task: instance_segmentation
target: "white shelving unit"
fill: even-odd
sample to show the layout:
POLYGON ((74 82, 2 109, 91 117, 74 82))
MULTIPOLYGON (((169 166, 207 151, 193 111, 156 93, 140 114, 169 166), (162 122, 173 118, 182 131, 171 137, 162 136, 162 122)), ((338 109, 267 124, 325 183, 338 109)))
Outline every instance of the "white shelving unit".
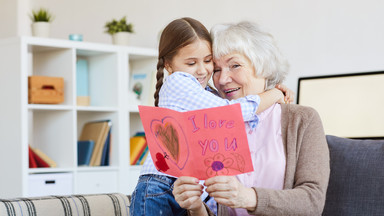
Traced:
POLYGON ((147 73, 150 78, 155 71, 157 60, 157 51, 153 49, 51 39, 28 37, 21 37, 0 40, 0 95, 2 99, 0 109, 0 170, 1 174, 0 198, 25 197, 33 195, 29 192, 34 186, 29 179, 38 175, 50 175, 70 174, 70 187, 65 193, 75 194, 113 192, 120 192, 126 194, 132 193, 140 171, 140 166, 129 166, 129 139, 138 131, 143 130, 135 100, 130 92, 129 85, 132 73, 147 73), (77 167, 77 140, 85 123, 89 121, 110 119, 112 123, 112 144, 110 160, 110 166, 98 167, 77 167), (32 75, 64 77, 64 102, 58 105, 36 104, 28 104, 28 78, 32 75), (76 63, 77 59, 84 59, 88 60, 89 80, 89 92, 91 99, 91 106, 76 106, 76 63), (28 153, 28 145, 40 149, 57 163, 57 168, 29 168, 28 153))

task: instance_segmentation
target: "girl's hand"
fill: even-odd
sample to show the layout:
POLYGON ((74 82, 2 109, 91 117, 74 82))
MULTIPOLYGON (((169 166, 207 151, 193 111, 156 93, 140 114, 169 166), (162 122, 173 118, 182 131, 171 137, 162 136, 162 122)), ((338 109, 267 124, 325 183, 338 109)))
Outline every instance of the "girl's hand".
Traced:
POLYGON ((185 176, 182 176, 177 179, 174 184, 173 194, 175 198, 176 201, 180 206, 181 207, 190 211, 191 215, 201 215, 200 211, 206 212, 205 206, 204 205, 200 197, 202 195, 203 191, 203 186, 199 184, 199 180, 197 178, 185 176))
POLYGON ((216 176, 211 178, 210 178, 205 181, 206 191, 210 196, 214 198, 217 203, 233 208, 244 208, 252 211, 255 210, 256 206, 257 199, 255 191, 251 188, 244 187, 237 179, 236 177, 232 176, 216 176))
POLYGON ((283 92, 284 96, 284 102, 287 104, 293 103, 294 101, 294 97, 295 93, 284 85, 282 84, 277 84, 275 87, 281 91, 283 92))

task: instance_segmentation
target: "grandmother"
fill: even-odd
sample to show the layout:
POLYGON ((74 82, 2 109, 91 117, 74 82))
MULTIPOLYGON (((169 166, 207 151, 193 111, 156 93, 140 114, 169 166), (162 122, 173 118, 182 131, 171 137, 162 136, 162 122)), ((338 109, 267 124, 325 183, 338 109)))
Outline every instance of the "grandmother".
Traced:
MULTIPOLYGON (((253 129, 246 123, 246 129, 254 170, 253 172, 234 176, 216 176, 205 180, 206 191, 218 204, 218 215, 321 215, 324 205, 330 170, 329 163, 329 153, 322 124, 318 113, 312 108, 291 104, 275 104, 259 115, 260 124, 253 129)), ((215 25, 211 31, 211 36, 213 40, 214 70, 213 81, 221 97, 232 100, 249 95, 259 94, 282 82, 287 74, 288 68, 288 63, 277 47, 272 36, 260 28, 257 24, 249 22, 242 22, 237 24, 215 25)), ((187 208, 190 215, 213 215, 210 209, 201 201, 200 197, 203 188, 194 177, 182 176, 175 181, 173 192, 176 200, 182 208, 187 208)))

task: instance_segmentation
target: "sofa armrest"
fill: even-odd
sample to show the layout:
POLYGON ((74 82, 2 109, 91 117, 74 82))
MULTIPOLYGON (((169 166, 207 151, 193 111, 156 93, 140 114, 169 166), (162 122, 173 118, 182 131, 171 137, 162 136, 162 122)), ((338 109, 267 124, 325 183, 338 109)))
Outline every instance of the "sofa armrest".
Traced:
POLYGON ((67 215, 102 216, 129 215, 130 197, 131 196, 118 193, 113 193, 109 194, 96 194, 82 195, 60 196, 51 196, 28 198, 21 198, 9 200, 0 200, 0 215, 17 216, 37 216, 35 215, 44 216, 61 215, 65 216, 67 215))

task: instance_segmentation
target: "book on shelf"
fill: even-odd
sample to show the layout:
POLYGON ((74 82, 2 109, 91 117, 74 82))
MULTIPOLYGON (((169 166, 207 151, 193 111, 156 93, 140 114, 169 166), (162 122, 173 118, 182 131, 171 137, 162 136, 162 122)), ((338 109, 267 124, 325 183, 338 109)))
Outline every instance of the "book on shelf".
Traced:
MULTIPOLYGON (((149 149, 147 144, 146 147, 144 151, 141 155, 139 159, 136 163, 136 165, 143 165, 146 159, 146 158, 149 154, 149 149)), ((145 137, 145 132, 143 131, 139 131, 133 136, 138 136, 145 137)))
POLYGON ((141 155, 139 159, 136 163, 136 165, 143 165, 144 162, 147 156, 149 151, 148 146, 147 144, 146 147, 141 155))
POLYGON ((79 140, 92 140, 95 142, 91 157, 91 159, 89 165, 92 166, 100 166, 101 164, 102 153, 112 124, 110 120, 102 120, 100 121, 95 121, 87 122, 84 126, 80 135, 79 140))
POLYGON ((145 132, 143 131, 139 131, 137 132, 136 133, 134 136, 136 137, 137 136, 145 137, 145 132))
POLYGON ((146 159, 148 156, 150 152, 149 149, 148 150, 145 155, 143 159, 141 160, 139 165, 143 165, 145 163, 146 159))
POLYGON ((137 162, 140 158, 144 151, 147 146, 147 144, 145 136, 134 136, 130 138, 130 165, 136 165, 137 162))
POLYGON ((29 146, 29 154, 30 168, 46 168, 51 167, 53 168, 58 166, 57 165, 56 162, 39 149, 35 148, 33 148, 29 146), (30 160, 34 160, 34 164, 33 161, 30 160), (32 167, 31 167, 31 163, 32 163, 32 167), (35 164, 37 165, 34 165, 35 164))
POLYGON ((106 140, 102 151, 101 162, 100 166, 109 166, 110 151, 111 147, 111 138, 112 140, 111 133, 111 127, 110 127, 108 132, 106 140))
POLYGON ((38 167, 36 161, 34 157, 34 153, 33 153, 31 148, 29 145, 29 168, 36 168, 38 167))
POLYGON ((110 132, 112 124, 110 120, 107 121, 108 124, 106 130, 104 132, 101 144, 98 149, 97 149, 94 163, 91 163, 91 166, 101 166, 102 164, 102 155, 104 151, 104 148, 106 151, 107 147, 106 149, 105 147, 109 141, 108 140, 108 135, 110 132))
POLYGON ((51 167, 45 160, 40 157, 32 150, 32 151, 34 155, 33 157, 36 163, 38 168, 47 168, 51 167))
POLYGON ((81 140, 79 141, 78 142, 78 148, 77 146, 78 152, 78 166, 89 166, 92 154, 94 147, 94 141, 92 140, 81 140))
MULTIPOLYGON (((39 149, 32 149, 35 154, 39 157, 45 162, 50 165, 48 166, 51 167, 53 168, 58 166, 57 165, 56 162, 43 152, 39 149)), ((38 162, 38 159, 35 160, 38 162)))

